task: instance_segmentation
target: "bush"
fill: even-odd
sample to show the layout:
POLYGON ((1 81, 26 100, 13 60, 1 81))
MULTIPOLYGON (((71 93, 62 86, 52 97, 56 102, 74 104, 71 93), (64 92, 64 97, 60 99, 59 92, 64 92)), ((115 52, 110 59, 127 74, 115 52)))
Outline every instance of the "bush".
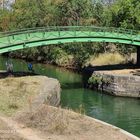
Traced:
POLYGON ((66 53, 63 49, 57 47, 55 48, 52 50, 51 49, 51 54, 53 54, 49 57, 51 57, 51 62, 52 60, 54 64, 55 63, 57 65, 61 66, 65 66, 69 65, 71 60, 72 60, 72 57, 66 53))
POLYGON ((95 74, 91 77, 90 77, 88 81, 89 87, 98 89, 99 88, 101 87, 102 89, 105 84, 107 87, 110 83, 111 82, 109 78, 107 77, 102 76, 102 75, 95 74))
POLYGON ((124 63, 126 61, 124 57, 125 56, 120 55, 122 54, 116 53, 105 53, 103 54, 99 54, 98 57, 94 58, 96 57, 91 58, 90 63, 90 64, 94 66, 95 65, 104 65, 119 64, 124 63))
POLYGON ((88 81, 89 84, 101 84, 102 82, 102 76, 98 75, 93 75, 95 76, 90 77, 88 81))

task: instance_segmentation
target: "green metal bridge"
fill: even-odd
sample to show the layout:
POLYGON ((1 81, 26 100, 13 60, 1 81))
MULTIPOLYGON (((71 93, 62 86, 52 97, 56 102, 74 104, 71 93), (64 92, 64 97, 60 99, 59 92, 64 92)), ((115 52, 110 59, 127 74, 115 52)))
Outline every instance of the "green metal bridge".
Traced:
POLYGON ((66 26, 64 27, 46 27, 36 28, 24 29, 15 31, 5 32, 0 32, 0 54, 3 53, 17 50, 22 49, 40 46, 46 46, 52 44, 57 44, 75 42, 107 42, 118 43, 129 44, 133 45, 140 46, 140 31, 122 29, 112 28, 97 27, 91 26, 66 26))

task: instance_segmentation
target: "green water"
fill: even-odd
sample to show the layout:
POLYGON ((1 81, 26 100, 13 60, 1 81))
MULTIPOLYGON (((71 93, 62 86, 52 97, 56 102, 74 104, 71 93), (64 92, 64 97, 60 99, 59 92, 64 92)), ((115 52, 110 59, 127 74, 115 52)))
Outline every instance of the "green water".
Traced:
MULTIPOLYGON (((104 121, 119 127, 140 137, 140 100, 135 99, 125 98, 115 97, 103 94, 99 92, 86 89, 83 88, 83 82, 84 78, 79 74, 60 68, 54 67, 54 66, 39 64, 34 64, 34 68, 36 73, 50 77, 56 78, 60 81, 62 88, 61 103, 62 107, 66 107, 71 108, 75 110, 75 109, 79 108, 80 105, 83 105, 87 115, 104 121)), ((17 71, 27 71, 26 62, 19 60, 13 60, 14 66, 14 70, 17 71)), ((6 59, 2 57, 0 57, 0 70, 5 69, 5 63, 6 59)))

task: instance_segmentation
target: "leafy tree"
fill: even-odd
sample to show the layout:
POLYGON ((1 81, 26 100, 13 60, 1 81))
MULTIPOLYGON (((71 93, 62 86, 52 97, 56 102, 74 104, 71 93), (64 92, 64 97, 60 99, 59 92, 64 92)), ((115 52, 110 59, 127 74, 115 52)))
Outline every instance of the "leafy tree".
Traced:
POLYGON ((105 23, 104 25, 107 25, 115 27, 119 27, 131 29, 139 29, 140 20, 139 13, 140 15, 140 10, 138 10, 140 7, 140 2, 135 0, 117 0, 112 6, 108 8, 107 6, 104 11, 105 23))
POLYGON ((5 9, 0 9, 0 31, 5 31, 10 30, 10 26, 12 25, 8 24, 11 22, 12 18, 11 17, 11 12, 10 14, 9 10, 5 9))

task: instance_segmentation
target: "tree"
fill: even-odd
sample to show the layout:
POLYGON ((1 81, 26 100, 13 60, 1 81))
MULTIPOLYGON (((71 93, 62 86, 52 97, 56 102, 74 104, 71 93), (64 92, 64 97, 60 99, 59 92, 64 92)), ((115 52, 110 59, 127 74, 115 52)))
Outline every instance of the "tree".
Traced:
POLYGON ((108 25, 110 26, 126 28, 131 29, 139 29, 140 25, 140 18, 139 16, 140 12, 139 7, 140 9, 140 2, 135 0, 117 0, 112 6, 108 8, 108 7, 105 8, 104 13, 105 20, 104 25, 108 25))

